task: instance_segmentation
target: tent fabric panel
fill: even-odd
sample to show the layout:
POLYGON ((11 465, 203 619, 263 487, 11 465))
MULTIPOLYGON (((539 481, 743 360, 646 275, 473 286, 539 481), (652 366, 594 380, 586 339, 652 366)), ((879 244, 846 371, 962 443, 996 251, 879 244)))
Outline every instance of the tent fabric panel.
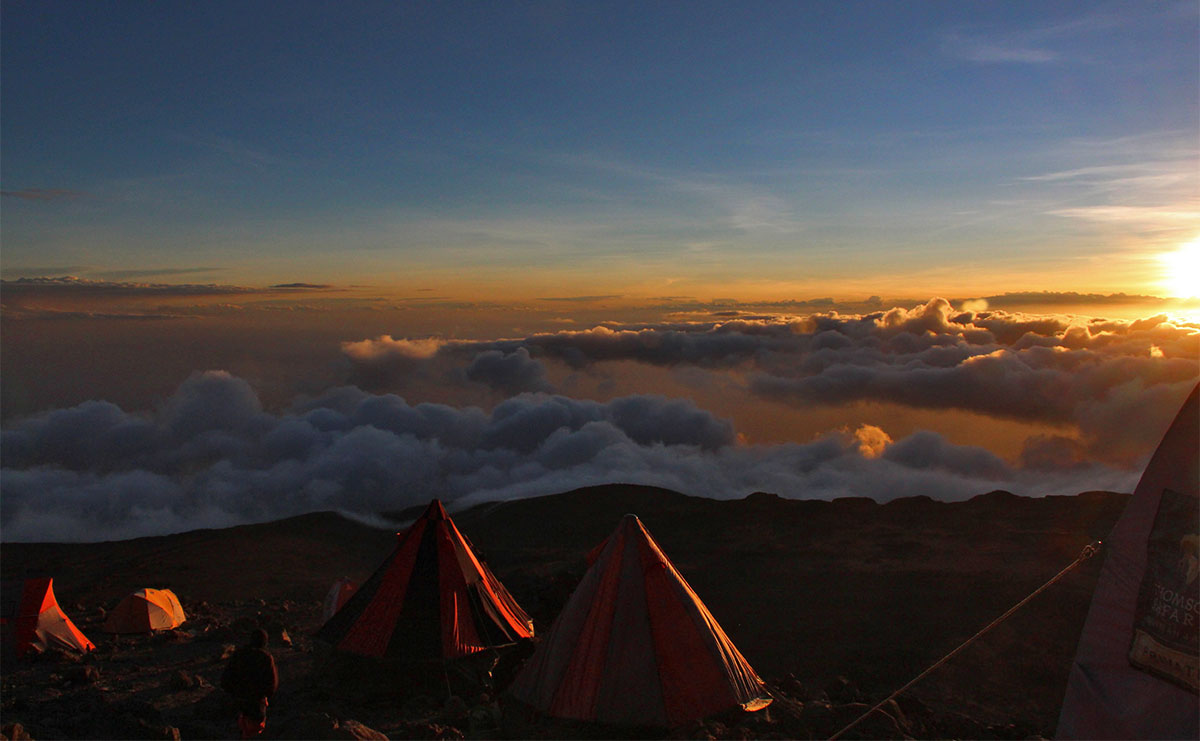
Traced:
POLYGON ((165 590, 159 590, 160 595, 165 598, 167 604, 165 608, 171 615, 171 629, 184 623, 187 619, 181 603, 176 594, 171 590, 167 589, 165 590))
POLYGON ((1142 580, 1148 568, 1147 550, 1165 488, 1194 499, 1200 496, 1197 467, 1200 439, 1200 385, 1195 386, 1150 461, 1122 515, 1106 541, 1107 551, 1069 677, 1057 730, 1058 738, 1200 738, 1200 720, 1195 693, 1130 665, 1129 655, 1142 580))
POLYGON ((484 649, 476 624, 476 618, 468 596, 468 583, 459 558, 462 549, 458 547, 461 539, 456 543, 448 523, 437 523, 435 530, 439 575, 441 622, 441 645, 443 658, 456 658, 484 649))
POLYGON ((85 651, 93 650, 95 646, 90 640, 86 638, 56 604, 44 611, 39 618, 36 634, 42 646, 56 645, 63 648, 85 651))
POLYGON ((438 521, 429 520, 422 534, 416 555, 409 573, 403 603, 397 610, 392 624, 385 626, 388 636, 383 658, 410 663, 433 661, 443 658, 441 630, 441 613, 437 542, 438 521))
POLYGON ((607 658, 614 611, 615 598, 620 587, 621 561, 617 556, 624 546, 624 537, 613 539, 603 558, 592 567, 599 575, 593 597, 585 603, 581 598, 577 606, 574 595, 563 612, 573 608, 582 612, 585 617, 575 640, 570 644, 555 647, 567 652, 569 659, 554 690, 553 699, 549 706, 549 713, 556 717, 586 720, 595 719, 595 704, 602 679, 602 671, 607 658))
POLYGON ((342 650, 367 656, 382 657, 387 651, 396 620, 405 602, 408 584, 427 525, 426 520, 418 520, 405 534, 393 557, 386 562, 351 599, 344 608, 327 625, 329 638, 336 638, 335 646, 342 650))
POLYGON ((717 623, 666 557, 643 529, 638 545, 648 566, 645 574, 648 612, 656 641, 667 721, 672 726, 701 718, 745 703, 758 694, 758 686, 745 674, 749 667, 732 646, 717 623))
POLYGON ((588 622, 591 611, 597 603, 596 597, 605 575, 604 569, 592 567, 585 573, 577 587, 561 610, 544 639, 514 679, 509 691, 515 698, 544 712, 549 712, 556 692, 570 663, 581 634, 588 622))
POLYGON ((453 521, 448 519, 446 523, 451 540, 456 544, 455 557, 468 585, 477 592, 483 605, 509 640, 521 637, 527 638, 532 636, 532 622, 530 618, 485 564, 480 560, 468 541, 457 528, 453 521))
POLYGON ((146 601, 135 593, 127 596, 120 601, 107 616, 102 628, 103 632, 116 633, 136 633, 149 632, 152 627, 146 601))
POLYGON ((660 674, 659 655, 651 626, 643 555, 636 538, 626 537, 621 552, 613 556, 621 561, 620 587, 614 605, 613 624, 608 644, 608 650, 594 713, 595 719, 615 724, 664 726, 668 723, 660 674))
POLYGON ((316 633, 316 637, 334 646, 339 644, 363 610, 374 598, 397 557, 404 548, 410 529, 398 534, 398 547, 390 553, 358 590, 354 592, 343 606, 328 619, 316 633))
POLYGON ((27 579, 21 589, 21 599, 15 616, 11 619, 16 656, 22 657, 32 649, 42 650, 51 645, 82 651, 94 650, 95 646, 73 623, 60 608, 55 597, 51 578, 27 579))
POLYGON ((47 601, 56 605, 52 590, 52 579, 47 578, 25 580, 16 614, 13 620, 13 633, 17 657, 24 656, 37 638, 37 630, 40 616, 47 601))
POLYGON ((710 648, 710 658, 719 669, 722 677, 726 678, 739 704, 745 705, 763 697, 764 693, 764 683, 719 624, 711 612, 672 562, 649 533, 642 529, 645 534, 644 546, 653 550, 662 561, 671 576, 669 582, 677 591, 678 600, 691 616, 696 630, 710 648))

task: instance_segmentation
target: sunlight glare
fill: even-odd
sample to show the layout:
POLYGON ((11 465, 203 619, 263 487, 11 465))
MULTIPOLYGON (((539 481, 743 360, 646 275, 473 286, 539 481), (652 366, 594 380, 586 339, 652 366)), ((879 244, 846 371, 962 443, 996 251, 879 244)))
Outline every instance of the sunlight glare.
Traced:
POLYGON ((1187 298, 1196 297, 1200 290, 1200 235, 1171 252, 1163 253, 1159 257, 1164 269, 1161 284, 1174 298, 1187 298))

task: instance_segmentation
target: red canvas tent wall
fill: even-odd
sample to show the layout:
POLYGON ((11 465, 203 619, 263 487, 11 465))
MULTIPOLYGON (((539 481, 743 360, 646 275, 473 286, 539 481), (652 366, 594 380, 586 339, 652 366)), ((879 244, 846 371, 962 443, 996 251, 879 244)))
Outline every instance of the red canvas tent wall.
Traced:
POLYGON ((81 651, 89 651, 95 648, 94 644, 86 638, 60 608, 54 595, 51 577, 4 584, 0 590, 3 614, 0 619, 3 623, 5 648, 14 652, 17 657, 23 656, 31 650, 41 652, 51 645, 81 651))
POLYGON ((1200 384, 1191 393, 1151 459, 1128 505, 1106 541, 1107 552, 1071 670, 1056 737, 1087 739, 1118 738, 1200 738, 1200 699, 1196 696, 1200 663, 1200 552, 1200 490, 1198 460, 1200 445, 1200 384))
POLYGON ((491 647, 508 644, 533 635, 532 621, 494 575, 478 558, 437 499, 412 526, 398 536, 398 545, 384 563, 318 632, 317 637, 333 645, 336 649, 365 656, 408 661, 459 658, 491 647))
POLYGON ((599 547, 594 561, 545 638, 509 689, 515 698, 553 717, 613 724, 670 727, 740 706, 751 711, 768 705, 761 680, 635 515, 626 515, 612 536, 599 547))

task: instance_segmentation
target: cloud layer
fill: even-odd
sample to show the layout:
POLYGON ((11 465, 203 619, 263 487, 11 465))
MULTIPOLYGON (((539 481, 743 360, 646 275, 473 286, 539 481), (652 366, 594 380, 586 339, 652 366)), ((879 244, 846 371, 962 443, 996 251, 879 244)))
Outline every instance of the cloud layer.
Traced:
POLYGON ((400 509, 438 497, 459 504, 553 493, 581 486, 615 481, 660 485, 703 497, 736 498, 760 489, 802 499, 865 495, 881 500, 920 494, 958 500, 1000 487, 1026 494, 1073 493, 1086 488, 1129 489, 1137 475, 1092 464, 1054 470, 1014 467, 982 448, 952 445, 933 432, 921 432, 893 442, 876 429, 836 432, 810 443, 761 446, 738 445, 733 425, 685 401, 637 394, 600 403, 547 394, 523 394, 500 403, 489 414, 478 408, 409 403, 394 394, 372 394, 350 385, 297 401, 286 413, 266 413, 253 389, 240 378, 218 371, 193 375, 152 415, 131 414, 108 402, 93 401, 26 419, 0 432, 3 539, 10 541, 89 541, 126 538, 273 519, 311 511, 334 509, 363 515, 400 509))
POLYGON ((536 334, 523 338, 477 342, 397 339, 387 336, 346 344, 343 351, 356 368, 356 381, 380 390, 435 359, 467 365, 467 377, 508 393, 548 390, 542 361, 553 360, 579 370, 605 361, 628 360, 663 366, 688 366, 737 372, 753 395, 803 406, 875 401, 926 409, 958 409, 997 417, 1073 428, 1093 456, 1116 457, 1130 465, 1146 452, 1197 378, 1200 353, 1200 325, 1169 321, 1166 314, 1130 321, 991 311, 958 311, 946 299, 934 299, 921 306, 853 315, 831 313, 633 326, 599 326, 586 330, 536 334), (1134 412, 1146 423, 1132 426, 1118 422, 1134 412))

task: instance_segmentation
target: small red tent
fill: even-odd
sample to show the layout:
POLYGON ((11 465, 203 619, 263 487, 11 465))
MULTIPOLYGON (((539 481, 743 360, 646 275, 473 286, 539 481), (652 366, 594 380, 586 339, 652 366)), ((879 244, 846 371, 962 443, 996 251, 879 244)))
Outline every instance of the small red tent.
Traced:
POLYGON ((372 657, 409 661, 459 658, 491 647, 509 644, 533 635, 533 623, 491 571, 476 557, 468 541, 458 530, 438 500, 434 500, 412 526, 398 535, 398 546, 383 564, 319 631, 316 636, 342 651, 372 657))
POLYGON ((3 625, 6 648, 13 650, 17 657, 23 656, 30 651, 43 652, 51 645, 85 652, 95 649, 94 644, 86 638, 60 608, 54 595, 51 578, 40 578, 4 584, 0 591, 2 603, 2 613, 0 621, 3 625))
POLYGON ((747 710, 758 710, 769 704, 761 680, 635 515, 626 515, 610 538, 593 552, 596 558, 543 641, 509 689, 514 698, 555 717, 613 724, 670 727, 740 706, 747 710))
POLYGON ((358 588, 353 581, 345 577, 340 577, 331 587, 326 596, 322 613, 322 621, 326 622, 341 609, 358 588))

